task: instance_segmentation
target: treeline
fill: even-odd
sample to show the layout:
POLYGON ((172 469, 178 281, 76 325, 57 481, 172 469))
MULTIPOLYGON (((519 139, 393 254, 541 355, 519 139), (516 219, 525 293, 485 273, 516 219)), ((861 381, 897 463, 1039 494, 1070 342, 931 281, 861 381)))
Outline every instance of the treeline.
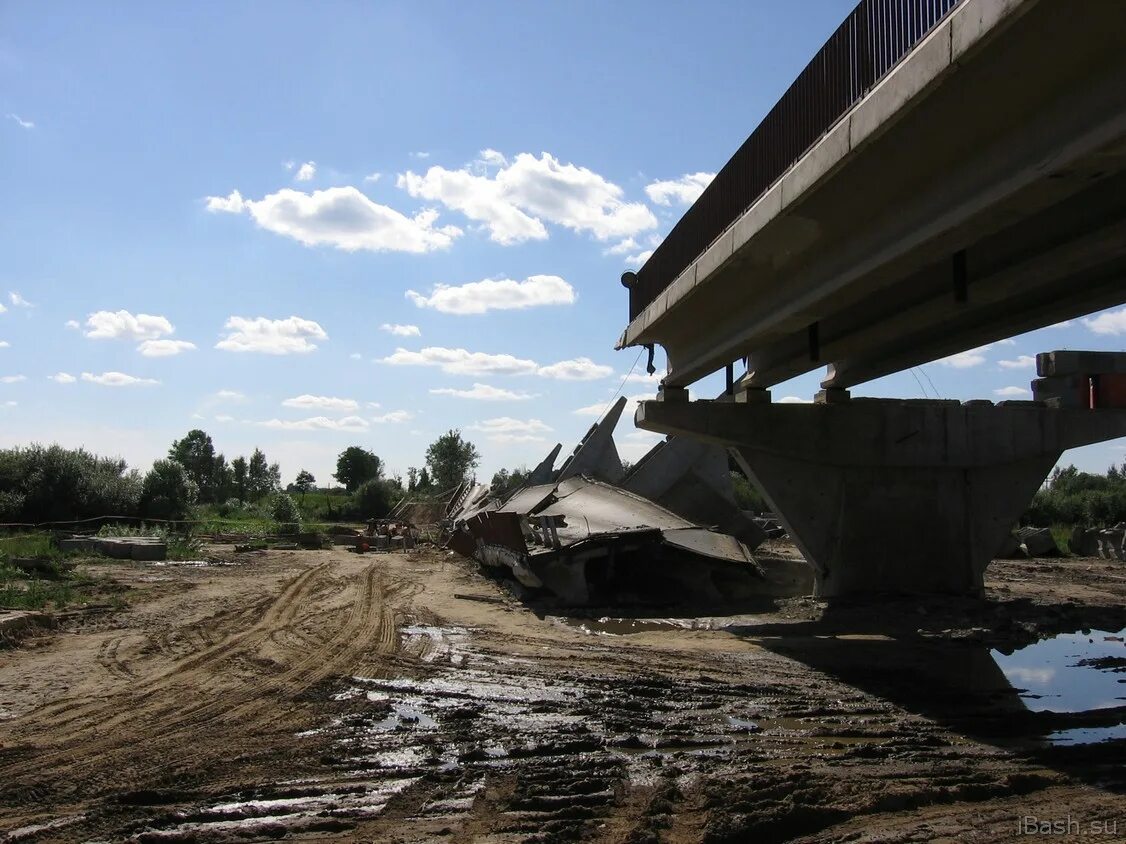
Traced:
POLYGON ((1112 465, 1105 474, 1081 472, 1074 466, 1054 470, 1045 484, 1036 494, 1022 522, 1039 527, 1046 527, 1057 524, 1103 527, 1126 521, 1126 463, 1121 467, 1112 465))
POLYGON ((128 468, 124 460, 101 457, 81 449, 37 445, 0 450, 0 523, 36 524, 120 516, 170 520, 267 518, 294 529, 309 515, 326 515, 333 519, 364 519, 385 517, 398 500, 412 491, 420 495, 444 491, 471 477, 480 459, 475 447, 452 429, 429 446, 423 470, 410 469, 411 482, 407 488, 400 477, 385 477, 383 460, 369 450, 354 445, 339 453, 334 478, 345 486, 343 490, 318 491, 314 474, 302 468, 283 492, 280 469, 257 447, 249 457, 238 456, 228 461, 205 431, 196 428, 172 443, 167 458, 157 460, 146 474, 128 468), (293 494, 304 504, 308 497, 315 512, 303 511, 293 494))

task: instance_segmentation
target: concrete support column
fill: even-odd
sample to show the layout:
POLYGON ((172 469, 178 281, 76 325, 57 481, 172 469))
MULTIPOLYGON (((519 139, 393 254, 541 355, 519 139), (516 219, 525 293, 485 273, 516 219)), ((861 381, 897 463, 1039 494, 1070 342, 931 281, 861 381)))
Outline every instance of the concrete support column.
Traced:
POLYGON ((985 568, 1062 452, 1069 448, 1126 435, 1126 411, 1053 409, 1029 403, 973 403, 855 399, 847 402, 816 405, 787 405, 695 402, 689 404, 641 403, 636 419, 639 428, 693 437, 730 446, 815 570, 817 595, 838 596, 882 591, 979 595, 985 568))

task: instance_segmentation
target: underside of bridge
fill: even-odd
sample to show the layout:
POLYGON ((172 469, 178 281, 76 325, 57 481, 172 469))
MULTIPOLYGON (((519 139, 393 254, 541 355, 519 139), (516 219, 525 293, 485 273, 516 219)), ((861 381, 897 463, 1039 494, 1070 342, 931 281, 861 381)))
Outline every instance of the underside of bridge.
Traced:
MULTIPOLYGON (((985 566, 1064 449, 1126 435, 1126 411, 1032 404, 850 400, 848 390, 874 378, 1126 301, 1126 3, 1104 0, 1073 4, 1034 0, 963 0, 759 196, 716 233, 705 250, 682 268, 668 261, 692 212, 666 238, 661 280, 648 266, 629 278, 632 318, 618 346, 661 344, 670 358, 660 401, 640 404, 636 424, 649 430, 697 437, 730 446, 817 571, 820 594, 839 595, 874 590, 979 593, 985 566), (733 403, 687 402, 686 386, 739 359, 747 364, 733 403), (772 406, 768 387, 824 365, 821 404, 772 406)), ((734 189, 722 170, 709 191, 734 189)))

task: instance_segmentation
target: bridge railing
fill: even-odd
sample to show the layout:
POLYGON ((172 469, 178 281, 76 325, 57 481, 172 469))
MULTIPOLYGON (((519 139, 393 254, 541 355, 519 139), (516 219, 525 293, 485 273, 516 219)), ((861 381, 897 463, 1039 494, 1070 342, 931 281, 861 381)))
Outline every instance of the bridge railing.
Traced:
POLYGON ((630 290, 630 317, 631 321, 741 215, 962 0, 861 0, 730 160, 644 264, 630 290))

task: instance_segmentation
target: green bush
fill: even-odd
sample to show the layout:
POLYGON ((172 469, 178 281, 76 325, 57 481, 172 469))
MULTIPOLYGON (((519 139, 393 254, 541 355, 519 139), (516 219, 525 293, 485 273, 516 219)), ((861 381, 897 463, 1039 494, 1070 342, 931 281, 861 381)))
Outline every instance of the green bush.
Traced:
POLYGON ((301 531, 301 515, 300 510, 291 496, 285 493, 276 493, 271 500, 270 505, 271 516, 278 524, 278 531, 284 533, 296 533, 301 531))

